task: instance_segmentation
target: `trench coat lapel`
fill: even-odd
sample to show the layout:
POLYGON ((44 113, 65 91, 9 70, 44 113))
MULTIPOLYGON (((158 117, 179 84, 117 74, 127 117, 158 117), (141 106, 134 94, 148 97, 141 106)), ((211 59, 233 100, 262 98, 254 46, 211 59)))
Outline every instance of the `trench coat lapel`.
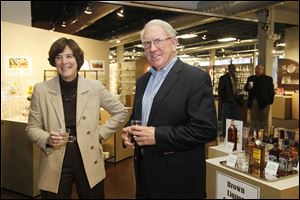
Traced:
POLYGON ((61 91, 59 83, 59 76, 56 76, 53 80, 48 82, 48 92, 50 96, 50 100, 55 111, 58 119, 59 119, 60 125, 61 127, 65 127, 64 114, 62 100, 61 91))
POLYGON ((79 76, 78 80, 77 97, 77 103, 76 108, 77 112, 76 113, 76 117, 77 127, 78 127, 80 120, 84 110, 87 103, 88 97, 88 93, 89 89, 87 85, 85 84, 84 79, 79 76))

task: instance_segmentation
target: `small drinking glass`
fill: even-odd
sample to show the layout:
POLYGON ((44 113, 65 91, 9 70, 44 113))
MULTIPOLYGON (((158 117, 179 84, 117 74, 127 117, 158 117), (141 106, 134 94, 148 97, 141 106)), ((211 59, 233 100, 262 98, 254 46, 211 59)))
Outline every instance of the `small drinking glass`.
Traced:
MULTIPOLYGON (((131 120, 131 126, 139 126, 143 124, 142 123, 141 120, 131 120)), ((135 129, 133 128, 135 127, 131 128, 131 133, 130 134, 131 138, 131 142, 134 143, 135 142, 134 138, 134 134, 133 136, 132 131, 135 129)))
POLYGON ((142 125, 142 124, 141 120, 131 120, 131 126, 138 125, 142 125))
POLYGON ((66 144, 68 141, 69 143, 70 128, 65 128, 67 129, 61 128, 59 128, 58 131, 59 135, 63 137, 62 138, 59 142, 61 145, 66 144))

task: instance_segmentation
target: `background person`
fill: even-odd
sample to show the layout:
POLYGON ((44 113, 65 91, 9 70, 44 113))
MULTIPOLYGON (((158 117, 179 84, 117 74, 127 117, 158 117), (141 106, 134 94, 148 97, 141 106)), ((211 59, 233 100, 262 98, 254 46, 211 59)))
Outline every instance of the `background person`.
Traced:
POLYGON ((270 105, 273 104, 275 94, 273 81, 272 77, 265 75, 265 67, 260 64, 255 67, 255 75, 248 77, 247 81, 244 88, 248 93, 248 107, 250 110, 251 127, 253 131, 254 130, 264 129, 267 134, 269 130, 268 121, 270 109, 270 105))
POLYGON ((237 119, 237 106, 238 106, 236 101, 237 99, 237 84, 236 71, 236 67, 234 64, 230 64, 229 66, 228 64, 228 72, 219 78, 218 90, 218 94, 220 97, 222 104, 222 131, 221 136, 225 137, 226 135, 226 119, 237 119))

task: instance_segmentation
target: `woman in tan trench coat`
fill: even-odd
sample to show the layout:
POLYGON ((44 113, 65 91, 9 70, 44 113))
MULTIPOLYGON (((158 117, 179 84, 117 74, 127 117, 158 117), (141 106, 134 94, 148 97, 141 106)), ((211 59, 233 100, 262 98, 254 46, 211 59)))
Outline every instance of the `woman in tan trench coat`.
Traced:
POLYGON ((42 192, 42 198, 70 198, 73 181, 76 183, 77 191, 79 198, 104 198, 104 183, 105 173, 104 162, 100 140, 102 139, 106 140, 112 135, 126 118, 127 112, 122 104, 116 97, 109 93, 99 81, 85 79, 79 76, 78 72, 84 61, 83 51, 73 39, 61 38, 53 43, 49 51, 49 61, 51 65, 57 68, 58 75, 52 79, 35 85, 31 100, 30 113, 26 130, 29 138, 41 148, 40 171, 39 187, 42 192), (102 107, 113 116, 103 125, 99 127, 99 109, 102 107), (68 128, 71 130, 69 140, 66 144, 61 144, 61 137, 58 132, 58 128, 68 128))

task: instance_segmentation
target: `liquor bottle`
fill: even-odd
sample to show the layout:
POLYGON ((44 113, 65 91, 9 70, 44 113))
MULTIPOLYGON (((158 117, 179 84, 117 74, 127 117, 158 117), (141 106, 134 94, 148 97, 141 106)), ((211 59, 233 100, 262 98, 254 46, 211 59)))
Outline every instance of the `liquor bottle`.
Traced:
POLYGON ((284 141, 285 133, 285 129, 281 128, 280 130, 279 128, 279 135, 278 139, 279 137, 278 141, 279 149, 284 150, 284 141))
POLYGON ((242 145, 242 150, 244 150, 246 152, 248 144, 249 144, 250 140, 250 128, 246 127, 243 127, 243 135, 242 139, 243 137, 242 142, 243 142, 242 145))
POLYGON ((293 167, 297 167, 298 161, 299 161, 299 157, 298 152, 299 154, 298 149, 298 143, 294 141, 296 140, 290 140, 290 150, 292 155, 293 161, 292 160, 293 164, 293 167))
POLYGON ((250 137, 249 139, 249 143, 247 145, 246 151, 245 151, 249 158, 249 166, 248 171, 251 175, 252 171, 253 161, 253 150, 255 138, 254 137, 250 137))
POLYGON ((264 142, 265 141, 264 130, 265 129, 259 129, 257 138, 264 142))
POLYGON ((293 162, 292 153, 290 152, 289 145, 289 140, 287 139, 285 140, 284 141, 284 150, 282 151, 281 152, 279 156, 279 175, 282 176, 286 176, 290 174, 292 174, 293 166, 292 160, 293 162))
POLYGON ((269 156, 268 160, 275 162, 277 162, 278 164, 279 160, 279 156, 281 151, 278 147, 278 138, 274 138, 274 145, 273 143, 274 147, 273 148, 269 150, 269 156))
POLYGON ((253 160, 252 167, 252 174, 258 177, 259 177, 263 178, 264 174, 265 160, 265 147, 263 142, 261 139, 257 138, 254 143, 253 149, 252 160, 253 160))
POLYGON ((269 138, 274 138, 274 126, 272 125, 269 130, 269 138))
POLYGON ((234 124, 234 120, 231 120, 231 124, 229 128, 228 127, 228 132, 227 136, 228 138, 228 142, 234 143, 234 147, 233 150, 234 152, 237 148, 237 129, 234 124))

